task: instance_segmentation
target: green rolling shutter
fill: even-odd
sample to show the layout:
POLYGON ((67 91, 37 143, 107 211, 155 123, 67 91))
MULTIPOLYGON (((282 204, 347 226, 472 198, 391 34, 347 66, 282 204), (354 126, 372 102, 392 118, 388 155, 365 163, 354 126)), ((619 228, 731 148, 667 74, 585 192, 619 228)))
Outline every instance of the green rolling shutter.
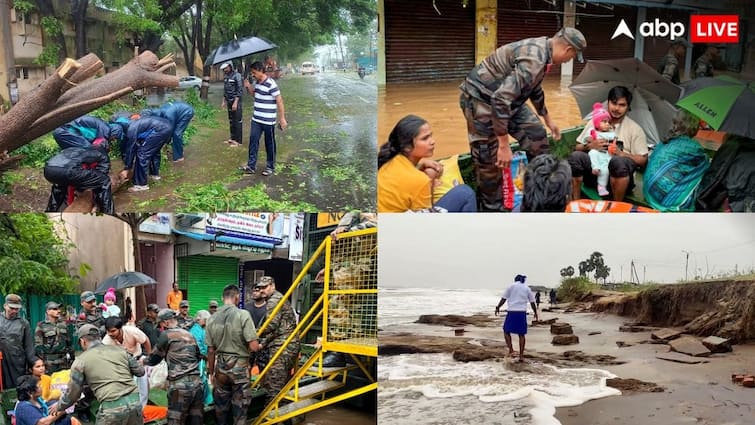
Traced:
POLYGON ((190 304, 190 313, 193 317, 197 311, 208 308, 209 301, 214 298, 222 306, 222 289, 229 284, 238 284, 238 277, 239 263, 237 258, 210 256, 190 256, 178 258, 179 275, 182 280, 178 283, 182 289, 187 289, 187 298, 190 304))

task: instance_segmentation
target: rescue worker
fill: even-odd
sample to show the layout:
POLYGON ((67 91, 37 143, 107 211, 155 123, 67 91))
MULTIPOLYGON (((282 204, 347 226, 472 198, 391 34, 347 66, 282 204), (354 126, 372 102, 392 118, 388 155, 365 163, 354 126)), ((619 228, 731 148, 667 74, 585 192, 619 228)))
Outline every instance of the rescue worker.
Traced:
MULTIPOLYGON (((272 358, 274 354, 282 348, 285 341, 294 331, 297 325, 297 320, 293 308, 288 300, 283 301, 283 296, 275 287, 275 282, 272 276, 262 276, 254 288, 259 288, 267 300, 266 306, 267 310, 268 324, 259 336, 262 350, 267 350, 268 358, 272 358), (285 303, 275 316, 272 316, 273 311, 280 302, 285 303)), ((262 387, 266 390, 268 403, 278 394, 289 380, 291 371, 297 363, 300 347, 298 336, 294 336, 285 349, 263 377, 262 387)))
POLYGON ((247 423, 246 414, 251 399, 250 370, 251 372, 250 354, 260 349, 255 327, 248 312, 237 307, 240 300, 240 291, 236 285, 227 285, 223 291, 223 306, 207 320, 206 331, 206 343, 208 347, 207 361, 208 361, 207 371, 214 383, 213 394, 215 406, 216 423, 242 425, 247 423))
POLYGON ((184 161, 183 146, 184 144, 183 135, 194 116, 194 108, 187 103, 179 101, 164 104, 158 109, 152 109, 142 112, 141 116, 158 116, 169 120, 173 125, 171 138, 172 142, 172 154, 173 162, 180 162, 184 161))
POLYGON ((666 55, 662 59, 658 66, 658 71, 664 78, 668 79, 675 84, 680 84, 680 63, 683 63, 687 48, 692 47, 690 43, 685 38, 677 38, 672 41, 669 49, 666 55))
POLYGON ((86 323, 77 330, 77 336, 83 351, 71 366, 70 380, 67 391, 63 394, 59 402, 51 407, 51 413, 64 410, 76 403, 80 403, 79 398, 85 386, 94 389, 94 395, 100 404, 96 418, 97 425, 143 425, 142 406, 139 400, 139 393, 133 377, 142 377, 145 373, 144 367, 124 349, 120 347, 102 344, 99 327, 86 323))
POLYGON ((45 212, 57 212, 63 210, 74 202, 76 191, 80 192, 91 189, 94 197, 94 202, 98 211, 110 215, 115 214, 115 209, 112 191, 112 182, 110 175, 111 164, 108 155, 109 146, 107 141, 99 138, 94 144, 88 147, 71 147, 65 149, 46 162, 44 169, 44 177, 53 185, 45 212))
POLYGON ((147 178, 147 172, 153 180, 159 180, 160 156, 160 150, 170 139, 173 129, 173 125, 169 120, 156 116, 146 116, 132 121, 128 126, 123 145, 124 153, 124 169, 119 175, 122 180, 128 179, 131 173, 133 177, 133 186, 129 188, 129 192, 136 192, 149 190, 147 178))
POLYGON ((102 139, 112 141, 121 139, 123 135, 121 126, 114 124, 109 124, 103 120, 93 116, 85 115, 67 123, 55 129, 52 133, 54 139, 61 149, 73 147, 89 147, 96 139, 102 139))
POLYGON ((146 334, 149 339, 151 345, 154 347, 160 335, 160 330, 157 321, 157 315, 160 309, 157 304, 149 304, 146 313, 145 317, 137 322, 136 326, 146 334))
POLYGON ((714 63, 719 61, 720 57, 719 47, 713 45, 708 45, 703 55, 700 56, 695 62, 692 68, 692 78, 709 77, 714 77, 714 63))
POLYGON ((208 309, 210 314, 212 315, 216 313, 218 308, 218 302, 215 300, 211 300, 209 303, 208 309))
POLYGON ((168 425, 174 425, 191 424, 198 425, 203 423, 204 392, 200 372, 200 355, 196 340, 188 331, 179 328, 176 315, 173 310, 166 308, 157 313, 158 322, 164 329, 148 359, 142 361, 152 367, 165 358, 168 368, 168 394, 168 425))
POLYGON ((227 108, 230 130, 230 138, 224 142, 232 146, 239 146, 242 142, 243 117, 242 112, 243 80, 240 74, 234 70, 231 62, 225 62, 220 66, 220 70, 224 72, 224 90, 221 108, 227 108))
POLYGON ((2 379, 3 389, 15 388, 19 377, 28 373, 28 365, 32 365, 35 359, 34 342, 29 322, 19 315, 22 305, 22 298, 15 294, 9 294, 5 297, 4 310, 0 317, 0 351, 2 355, 2 379))
MULTIPOLYGON (((102 314, 102 309, 98 306, 95 294, 90 291, 85 291, 80 294, 80 299, 82 310, 76 321, 76 325, 77 331, 87 325, 95 326, 100 332, 100 338, 106 334, 105 324, 105 320, 102 314)), ((76 402, 75 413, 77 417, 83 421, 91 422, 91 405, 96 395, 87 384, 82 389, 84 397, 76 402)))
POLYGON ((44 361, 46 373, 51 374, 64 369, 69 369, 75 354, 72 344, 72 339, 67 325, 59 320, 60 316, 60 304, 54 301, 50 301, 45 305, 46 317, 44 321, 40 321, 36 326, 34 339, 35 345, 35 352, 37 356, 44 361))
POLYGON ((179 304, 179 314, 177 318, 178 326, 183 329, 188 331, 192 327, 194 323, 193 318, 189 314, 189 304, 188 300, 182 300, 179 304))
POLYGON ((483 211, 502 211, 502 168, 509 167, 513 157, 508 136, 513 136, 530 159, 549 150, 546 131, 538 118, 525 103, 530 99, 536 110, 552 133, 554 139, 560 139, 560 130, 548 113, 541 83, 551 64, 563 64, 575 58, 583 62, 582 52, 587 44, 584 35, 575 28, 565 27, 552 37, 529 38, 501 46, 472 70, 461 85, 460 105, 466 119, 469 143, 483 211))

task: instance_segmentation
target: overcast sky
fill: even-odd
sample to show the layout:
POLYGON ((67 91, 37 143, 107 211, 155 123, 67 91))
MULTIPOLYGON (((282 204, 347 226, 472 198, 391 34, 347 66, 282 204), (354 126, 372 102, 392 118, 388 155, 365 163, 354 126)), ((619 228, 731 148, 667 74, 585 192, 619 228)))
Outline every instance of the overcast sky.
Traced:
POLYGON ((689 274, 714 275, 732 271, 755 269, 755 214, 665 214, 380 214, 379 219, 379 286, 384 287, 503 288, 511 282, 516 274, 526 274, 530 285, 558 286, 560 269, 571 264, 578 271, 578 263, 595 251, 603 253, 606 263, 611 269, 610 281, 630 280, 630 265, 633 259, 639 280, 672 283, 684 278, 686 255, 689 251, 689 274))

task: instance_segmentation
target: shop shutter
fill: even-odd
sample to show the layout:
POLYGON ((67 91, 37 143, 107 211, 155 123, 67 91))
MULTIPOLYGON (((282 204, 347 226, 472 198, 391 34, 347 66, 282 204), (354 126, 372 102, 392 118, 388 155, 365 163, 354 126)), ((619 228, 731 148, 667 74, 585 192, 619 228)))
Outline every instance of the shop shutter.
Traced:
POLYGON ((209 300, 214 299, 222 305, 222 291, 225 286, 232 283, 238 285, 238 277, 239 263, 237 258, 210 256, 189 256, 178 258, 179 276, 183 279, 178 283, 182 289, 186 289, 187 298, 190 303, 190 312, 192 316, 199 310, 208 309, 209 300))
POLYGON ((474 0, 470 0, 465 8, 460 0, 413 1, 409 2, 401 0, 385 0, 385 37, 386 79, 387 83, 404 82, 418 82, 462 80, 475 64, 475 7, 474 0), (440 16, 433 6, 437 7, 440 16))
MULTIPOLYGON (((577 27, 585 36, 587 43, 587 48, 584 53, 585 60, 603 60, 634 57, 634 40, 624 36, 620 36, 611 41, 611 37, 621 19, 625 20, 630 29, 634 30, 636 23, 637 8, 627 6, 614 5, 612 10, 588 2, 587 7, 577 7, 577 27)), ((585 64, 574 62, 574 74, 575 78, 582 70, 585 64)))
MULTIPOLYGON (((561 27, 563 22, 562 15, 563 8, 558 8, 541 0, 506 0, 498 2, 498 21, 497 46, 501 46, 509 43, 528 38, 549 37, 556 33, 561 27)), ((549 75, 560 75, 560 66, 552 66, 549 75)))

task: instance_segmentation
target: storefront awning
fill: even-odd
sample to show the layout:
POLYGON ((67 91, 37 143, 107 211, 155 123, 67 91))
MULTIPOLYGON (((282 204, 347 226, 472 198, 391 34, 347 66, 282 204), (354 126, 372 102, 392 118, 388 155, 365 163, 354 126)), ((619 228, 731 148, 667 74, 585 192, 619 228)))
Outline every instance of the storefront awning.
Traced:
POLYGON ((224 243, 261 248, 271 250, 274 248, 274 244, 228 236, 218 236, 210 234, 190 232, 180 230, 173 228, 172 231, 176 234, 197 240, 210 242, 215 241, 219 243, 224 243))

